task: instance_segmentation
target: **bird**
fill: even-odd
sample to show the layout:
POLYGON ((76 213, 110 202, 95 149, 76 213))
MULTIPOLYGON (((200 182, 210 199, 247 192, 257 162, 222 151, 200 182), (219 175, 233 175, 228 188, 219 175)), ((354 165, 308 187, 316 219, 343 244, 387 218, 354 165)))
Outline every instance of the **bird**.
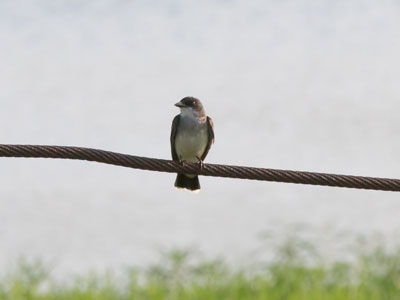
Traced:
MULTIPOLYGON (((207 155, 215 139, 214 132, 214 125, 212 119, 206 114, 202 104, 199 99, 192 97, 186 97, 175 104, 180 110, 180 114, 175 116, 172 123, 170 139, 172 159, 179 162, 184 165, 185 161, 193 163, 198 162, 201 168, 203 167, 203 162, 207 155)), ((198 175, 194 174, 182 174, 178 173, 175 182, 174 186, 179 189, 186 189, 190 191, 196 191, 200 190, 200 185, 198 175)))

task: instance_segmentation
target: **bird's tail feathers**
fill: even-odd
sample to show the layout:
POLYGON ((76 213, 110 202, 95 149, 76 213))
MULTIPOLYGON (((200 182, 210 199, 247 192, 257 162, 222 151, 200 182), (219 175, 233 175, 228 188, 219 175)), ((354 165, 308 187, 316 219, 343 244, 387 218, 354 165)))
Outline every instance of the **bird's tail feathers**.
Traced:
POLYGON ((200 190, 200 185, 199 180, 197 175, 193 176, 194 177, 189 177, 183 174, 177 174, 176 180, 175 183, 175 187, 179 189, 187 189, 191 191, 196 191, 200 190))

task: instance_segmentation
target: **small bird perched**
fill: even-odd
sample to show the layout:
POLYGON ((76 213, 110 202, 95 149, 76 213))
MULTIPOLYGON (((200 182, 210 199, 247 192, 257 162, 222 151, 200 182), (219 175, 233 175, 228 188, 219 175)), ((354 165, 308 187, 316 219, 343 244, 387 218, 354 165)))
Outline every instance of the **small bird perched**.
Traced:
MULTIPOLYGON (((180 108, 181 113, 174 118, 172 124, 170 140, 171 144, 171 153, 174 161, 178 161, 182 163, 186 162, 199 162, 202 168, 203 161, 207 155, 211 146, 214 141, 214 126, 211 118, 207 116, 201 103, 197 98, 191 97, 186 97, 174 105, 180 108)), ((200 189, 200 183, 197 175, 193 174, 177 174, 175 183, 175 187, 195 191, 200 189)))

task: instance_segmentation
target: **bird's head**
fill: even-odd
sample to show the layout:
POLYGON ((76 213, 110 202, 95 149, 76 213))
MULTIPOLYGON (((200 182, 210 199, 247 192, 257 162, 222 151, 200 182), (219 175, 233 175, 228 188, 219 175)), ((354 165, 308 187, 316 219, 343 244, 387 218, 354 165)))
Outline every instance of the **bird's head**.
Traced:
POLYGON ((205 114, 204 111, 202 104, 197 98, 191 97, 186 97, 182 99, 182 100, 175 104, 175 106, 179 107, 181 111, 182 114, 186 115, 193 114, 201 116, 201 115, 205 114))

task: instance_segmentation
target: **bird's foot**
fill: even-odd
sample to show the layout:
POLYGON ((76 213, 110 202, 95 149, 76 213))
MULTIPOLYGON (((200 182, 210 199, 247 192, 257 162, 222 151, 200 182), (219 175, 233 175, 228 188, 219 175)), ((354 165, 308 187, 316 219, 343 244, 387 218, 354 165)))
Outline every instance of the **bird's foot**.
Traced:
POLYGON ((199 167, 200 165, 200 170, 203 170, 204 168, 204 164, 203 160, 200 159, 202 158, 200 158, 196 156, 197 160, 198 158, 199 167))
POLYGON ((186 165, 186 161, 181 159, 180 158, 179 162, 182 167, 185 167, 186 165))

